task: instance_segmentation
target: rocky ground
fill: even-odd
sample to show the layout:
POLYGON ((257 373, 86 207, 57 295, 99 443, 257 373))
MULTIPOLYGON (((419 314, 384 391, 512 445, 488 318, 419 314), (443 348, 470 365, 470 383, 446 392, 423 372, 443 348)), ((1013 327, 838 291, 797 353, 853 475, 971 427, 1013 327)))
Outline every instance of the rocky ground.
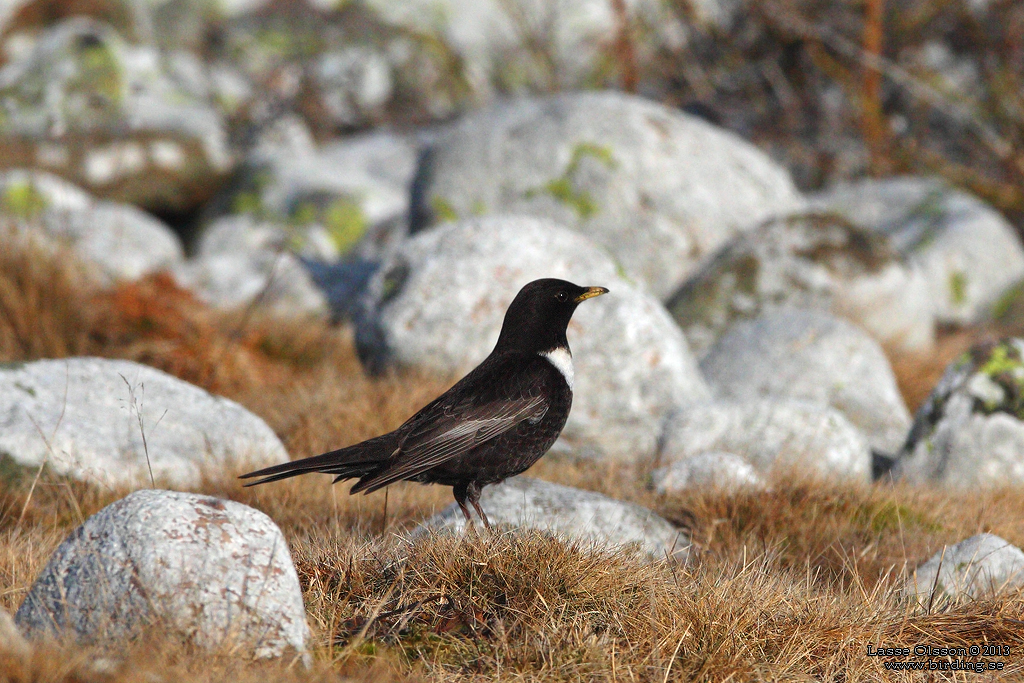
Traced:
POLYGON ((1011 2, 792 3, 701 2, 416 2, 268 0, 64 3, 32 0, 0 4, 0 675, 8 680, 668 680, 913 678, 885 666, 928 656, 868 656, 870 647, 966 647, 965 653, 932 654, 931 662, 983 662, 1019 678, 1024 670, 1024 340, 1022 9, 1011 2), (578 311, 568 331, 577 373, 573 413, 553 451, 527 474, 486 490, 481 504, 499 528, 492 536, 467 532, 447 489, 403 484, 359 498, 317 476, 242 490, 236 474, 356 442, 394 428, 489 353, 509 301, 527 280, 553 276, 610 288, 610 295, 578 311))

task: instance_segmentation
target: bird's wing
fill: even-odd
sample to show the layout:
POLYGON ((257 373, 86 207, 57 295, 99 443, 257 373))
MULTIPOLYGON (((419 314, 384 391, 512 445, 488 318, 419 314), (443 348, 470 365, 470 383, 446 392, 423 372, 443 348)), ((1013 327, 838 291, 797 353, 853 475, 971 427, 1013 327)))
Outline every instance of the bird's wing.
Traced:
POLYGON ((549 381, 551 370, 544 367, 545 361, 538 357, 538 362, 518 367, 516 372, 504 372, 501 364, 487 368, 488 372, 468 375, 464 380, 422 410, 399 429, 404 435, 391 465, 377 476, 360 482, 352 491, 372 491, 397 481, 413 477, 469 450, 514 428, 526 419, 536 423, 546 414, 550 404, 541 388, 549 381))

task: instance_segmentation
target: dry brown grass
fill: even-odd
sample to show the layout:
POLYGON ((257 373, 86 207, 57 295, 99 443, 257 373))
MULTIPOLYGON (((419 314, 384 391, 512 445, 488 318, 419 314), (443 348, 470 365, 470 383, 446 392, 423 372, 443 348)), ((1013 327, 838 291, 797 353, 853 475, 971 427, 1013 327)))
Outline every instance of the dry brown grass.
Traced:
MULTIPOLYGON (((644 467, 578 463, 548 457, 530 474, 646 504, 689 531, 699 550, 688 568, 506 529, 492 536, 431 537, 408 542, 406 531, 451 500, 448 488, 401 484, 369 496, 350 496, 320 475, 244 490, 230 474, 211 478, 198 489, 253 505, 276 519, 291 544, 314 634, 314 664, 309 670, 286 662, 254 663, 227 653, 201 653, 159 633, 118 646, 118 657, 85 648, 46 646, 27 660, 0 656, 0 679, 15 681, 491 681, 876 680, 918 680, 913 675, 886 672, 880 659, 866 657, 866 645, 964 645, 996 643, 1011 647, 1009 678, 1024 679, 1024 596, 1012 595, 923 614, 900 600, 897 590, 910 569, 947 543, 987 530, 1024 546, 1024 497, 1016 490, 951 493, 919 488, 822 483, 778 475, 770 490, 730 495, 707 491, 660 499, 646 490, 644 467)), ((83 353, 143 360, 231 396, 269 420, 296 457, 349 443, 392 428, 445 387, 449 379, 402 375, 371 380, 361 372, 348 333, 313 323, 298 324, 214 314, 160 277, 102 294, 74 287, 61 263, 7 254, 0 263, 0 360, 83 353)), ((58 542, 85 517, 128 492, 104 490, 45 473, 28 500, 34 473, 0 460, 0 606, 13 612, 58 542)), ((902 377, 914 377, 911 361, 903 358, 902 377)))

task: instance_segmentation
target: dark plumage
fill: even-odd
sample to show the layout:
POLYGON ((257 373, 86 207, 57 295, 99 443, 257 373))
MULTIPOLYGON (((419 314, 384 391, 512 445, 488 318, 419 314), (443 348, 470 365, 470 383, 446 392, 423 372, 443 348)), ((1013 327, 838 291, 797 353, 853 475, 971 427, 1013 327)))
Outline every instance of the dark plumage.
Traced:
POLYGON ((405 480, 453 486, 453 495, 470 524, 472 520, 466 502, 472 503, 486 526, 490 525, 478 502, 482 488, 527 470, 551 447, 564 426, 571 407, 573 368, 565 332, 578 303, 609 291, 602 287, 581 287, 559 279, 541 279, 525 285, 508 308, 496 346, 489 356, 466 376, 392 432, 338 450, 245 474, 241 478, 263 477, 247 486, 266 483, 310 472, 335 474, 335 481, 358 478, 350 493, 375 491, 397 481, 405 480))

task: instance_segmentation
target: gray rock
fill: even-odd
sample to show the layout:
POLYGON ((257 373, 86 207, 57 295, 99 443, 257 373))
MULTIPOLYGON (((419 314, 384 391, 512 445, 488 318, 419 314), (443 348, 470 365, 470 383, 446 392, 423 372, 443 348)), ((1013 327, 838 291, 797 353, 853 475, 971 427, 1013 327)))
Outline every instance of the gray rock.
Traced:
POLYGON ((157 479, 178 486, 198 485, 203 473, 218 473, 233 467, 274 464, 287 461, 288 455, 276 434, 260 419, 233 401, 214 395, 153 368, 128 361, 93 358, 72 358, 0 365, 0 451, 25 466, 38 466, 44 462, 57 473, 109 485, 150 483, 149 466, 157 479))
POLYGON ((981 320, 1007 288, 1024 277, 1024 252, 1012 226, 999 213, 970 194, 950 188, 936 179, 906 177, 886 180, 865 180, 854 184, 838 186, 812 199, 814 206, 841 214, 858 225, 886 234, 904 256, 920 265, 928 280, 936 316, 940 322, 962 324, 981 320))
POLYGON ((381 119, 384 107, 393 95, 393 82, 390 62, 382 52, 363 45, 348 45, 320 55, 313 68, 314 79, 322 102, 332 122, 339 127, 354 126, 381 119))
POLYGON ((654 470, 651 475, 651 486, 658 495, 672 495, 692 488, 728 490, 732 491, 748 488, 763 488, 765 484, 764 480, 744 458, 729 452, 710 451, 677 461, 654 470))
POLYGON ((700 355, 736 320, 753 318, 765 311, 786 307, 823 310, 854 321, 882 343, 910 351, 928 350, 934 343, 935 316, 928 283, 919 265, 904 262, 885 234, 861 228, 830 214, 805 214, 776 219, 734 239, 681 287, 666 305, 684 331, 691 346, 700 355))
POLYGON ((215 307, 228 310, 240 308, 255 302, 261 307, 281 316, 327 315, 328 307, 326 297, 316 285, 300 259, 301 255, 316 258, 336 256, 335 246, 323 228, 317 225, 286 229, 275 223, 258 222, 252 216, 243 214, 220 219, 208 226, 201 238, 196 257, 174 268, 173 274, 180 285, 194 292, 199 298, 215 307))
POLYGON ((8 139, 0 150, 0 164, 6 167, 38 165, 82 185, 100 197, 143 206, 184 209, 211 195, 218 182, 234 165, 224 124, 209 102, 198 98, 181 86, 164 70, 160 53, 151 47, 127 45, 110 26, 79 16, 61 22, 47 29, 30 54, 0 69, 0 103, 5 111, 0 130, 8 139))
POLYGON ((77 256, 93 266, 93 272, 104 285, 119 280, 135 280, 153 272, 170 268, 184 260, 184 253, 180 241, 172 230, 162 222, 133 206, 92 199, 88 194, 71 184, 44 172, 17 169, 0 173, 0 214, 9 219, 6 230, 0 229, 0 239, 17 239, 29 236, 71 248, 77 256))
POLYGON ((660 303, 618 276, 612 260, 584 237, 545 220, 525 217, 494 217, 454 223, 427 231, 402 244, 394 256, 371 278, 363 310, 357 318, 356 341, 362 357, 374 370, 393 364, 455 375, 468 371, 488 355, 496 342, 507 306, 522 286, 536 278, 557 277, 583 284, 609 287, 611 293, 578 309, 567 331, 575 362, 574 404, 558 448, 567 448, 580 455, 632 460, 653 455, 664 418, 676 408, 709 399, 709 392, 682 335, 660 303))
POLYGON ((275 223, 283 229, 316 228, 325 231, 335 246, 334 260, 340 255, 357 255, 364 258, 380 258, 403 236, 409 207, 409 189, 414 173, 419 144, 414 136, 383 132, 375 132, 346 138, 318 147, 304 123, 294 118, 285 118, 263 134, 247 160, 236 189, 226 201, 226 209, 233 214, 248 214, 266 223, 275 223))
MULTIPOLYGON (((477 99, 485 99, 498 91, 508 92, 565 90, 591 87, 607 78, 608 46, 614 43, 620 25, 613 6, 601 0, 453 0, 368 0, 366 4, 388 24, 409 35, 426 36, 453 56, 449 58, 461 66, 465 80, 477 99)), ((632 23, 644 26, 644 42, 653 51, 665 41, 664 25, 673 20, 673 13, 659 0, 630 0, 626 3, 632 23)), ((725 12, 705 11, 729 5, 725 0, 702 0, 694 2, 696 19, 703 20, 725 16, 725 12)), ((645 49, 638 57, 643 61, 647 53, 645 49)))
POLYGON ((722 451, 740 456, 761 475, 768 475, 778 468, 784 474, 790 471, 808 471, 818 476, 869 481, 871 472, 871 453, 866 439, 839 411, 819 404, 799 400, 777 399, 751 400, 743 402, 718 402, 693 406, 680 411, 667 422, 659 458, 662 463, 688 462, 704 453, 722 451))
POLYGON ((466 116, 435 144, 420 173, 424 188, 412 212, 439 220, 495 213, 512 213, 548 217, 582 233, 606 247, 629 275, 662 299, 671 295, 700 262, 728 240, 772 215, 799 210, 804 205, 787 172, 752 145, 704 121, 643 99, 612 92, 562 94, 545 98, 513 100, 466 116))
POLYGON ((920 606, 936 608, 966 599, 982 599, 1004 591, 1024 586, 1024 552, 994 534, 982 533, 971 537, 952 546, 946 546, 916 570, 906 583, 903 590, 905 596, 916 600, 920 606))
POLYGON ((241 504, 204 495, 144 489, 110 505, 89 518, 57 548, 17 612, 16 621, 32 639, 69 636, 83 642, 121 643, 151 624, 204 648, 232 647, 258 658, 276 657, 291 651, 308 657, 307 644, 310 637, 300 586, 287 543, 278 527, 265 514, 241 504))
POLYGON ((789 398, 805 400, 835 408, 865 434, 872 448, 894 454, 902 444, 910 424, 910 416, 899 392, 889 363, 878 343, 854 325, 820 312, 784 308, 748 321, 739 321, 712 347, 701 362, 701 370, 720 398, 741 401, 749 401, 764 398, 789 398))
POLYGON ((930 482, 958 488, 972 488, 979 485, 1001 486, 1024 482, 1024 406, 1021 401, 1024 387, 1024 340, 1013 338, 998 343, 978 346, 950 365, 915 417, 911 430, 891 472, 893 477, 916 483, 930 482))
POLYGON ((9 613, 0 607, 0 653, 11 655, 18 657, 25 658, 31 654, 31 648, 28 642, 25 638, 9 613))
MULTIPOLYGON (((509 525, 547 531, 561 537, 614 547, 635 544, 645 553, 657 559, 669 557, 685 561, 690 543, 685 534, 650 510, 635 504, 615 500, 600 494, 522 476, 517 476, 483 490, 480 503, 492 525, 509 525)), ((465 519, 457 504, 453 504, 423 523, 419 530, 462 532, 465 526, 465 519)))

